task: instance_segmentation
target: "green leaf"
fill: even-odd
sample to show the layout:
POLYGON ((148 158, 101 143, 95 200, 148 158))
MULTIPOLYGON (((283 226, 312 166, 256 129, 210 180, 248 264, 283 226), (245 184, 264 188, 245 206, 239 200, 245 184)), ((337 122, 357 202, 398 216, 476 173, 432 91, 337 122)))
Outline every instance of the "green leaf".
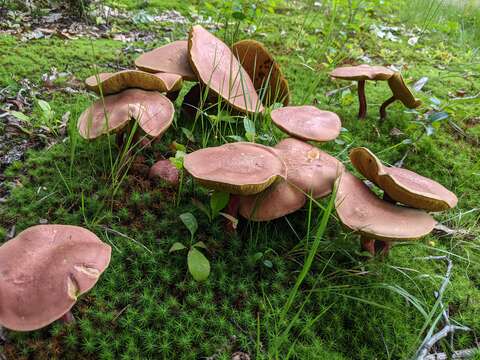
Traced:
POLYGON ((204 249, 208 249, 207 248, 206 244, 202 241, 200 241, 198 242, 194 244, 193 243, 193 247, 200 247, 204 249))
POLYGON ((254 254, 253 257, 254 262, 256 262, 260 260, 263 256, 263 253, 262 252, 258 252, 254 254))
POLYGON ((218 216, 219 212, 226 207, 229 201, 230 197, 229 193, 222 192, 218 191, 215 191, 212 195, 210 199, 210 205, 212 216, 213 218, 217 216, 218 216))
POLYGON ((263 262, 264 266, 269 267, 267 268, 271 268, 273 267, 273 263, 269 260, 264 260, 263 262))
POLYGON ((194 246, 189 250, 187 258, 188 267, 191 274, 196 281, 203 281, 207 279, 210 273, 210 264, 207 258, 198 250, 194 246))
POLYGON ((192 239, 195 234, 198 228, 198 224, 196 219, 194 215, 189 212, 187 212, 180 215, 180 218, 189 231, 190 231, 192 237, 192 239))
POLYGON ((26 121, 30 121, 30 117, 20 112, 14 111, 10 111, 10 114, 15 117, 19 119, 19 120, 26 121))
POLYGON ((192 198, 192 203, 207 216, 210 221, 211 219, 211 215, 210 211, 207 206, 206 206, 201 202, 198 199, 192 198))
POLYGON ((227 138, 229 138, 233 140, 239 142, 244 141, 246 140, 242 137, 237 135, 228 135, 227 138))
POLYGON ((183 244, 179 242, 175 242, 171 247, 169 250, 169 254, 170 253, 181 250, 186 249, 186 248, 183 244))
POLYGON ((181 128, 182 131, 189 141, 194 142, 195 142, 195 139, 193 133, 188 129, 184 127, 181 128))
POLYGON ((179 158, 170 157, 169 159, 172 164, 179 170, 182 170, 183 168, 183 159, 179 158))
MULTIPOLYGON (((243 119, 243 123, 246 134, 250 134, 248 133, 255 135, 256 133, 255 125, 253 121, 247 117, 244 117, 243 119)), ((248 139, 248 136, 247 137, 248 139)))
POLYGON ((39 106, 43 112, 44 114, 48 115, 52 111, 50 106, 49 103, 43 100, 38 100, 37 102, 39 106))

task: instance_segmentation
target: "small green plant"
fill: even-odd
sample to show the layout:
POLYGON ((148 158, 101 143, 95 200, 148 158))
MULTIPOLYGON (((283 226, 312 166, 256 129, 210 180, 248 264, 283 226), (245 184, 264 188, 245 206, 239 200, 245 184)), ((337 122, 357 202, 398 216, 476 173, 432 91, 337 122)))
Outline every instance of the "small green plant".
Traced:
POLYGON ((224 216, 228 214, 221 213, 221 210, 225 208, 228 203, 230 198, 230 194, 223 192, 216 191, 211 194, 209 205, 208 206, 196 199, 192 199, 192 203, 207 216, 210 222, 211 222, 220 215, 224 216))
MULTIPOLYGON (((198 229, 198 224, 194 215, 188 212, 179 215, 181 220, 190 232, 191 236, 190 239, 190 243, 193 243, 189 248, 187 256, 187 261, 189 272, 196 281, 205 281, 208 277, 210 273, 210 262, 198 248, 208 249, 204 242, 200 241, 194 243, 193 242, 196 233, 198 229)), ((169 253, 183 250, 188 248, 183 243, 179 242, 175 242, 170 248, 169 253)))

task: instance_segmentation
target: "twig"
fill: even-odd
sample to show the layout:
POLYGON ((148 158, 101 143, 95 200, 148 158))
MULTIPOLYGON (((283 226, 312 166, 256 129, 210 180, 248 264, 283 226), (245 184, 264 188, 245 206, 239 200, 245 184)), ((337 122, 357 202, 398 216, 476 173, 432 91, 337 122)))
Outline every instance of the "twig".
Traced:
MULTIPOLYGON (((469 349, 459 350, 452 353, 451 358, 452 360, 456 360, 467 359, 472 358, 472 357, 478 349, 474 348, 469 349)), ((449 359, 448 355, 445 353, 436 353, 434 354, 428 355, 423 359, 426 360, 445 360, 449 359)))
POLYGON ((470 331, 471 329, 467 327, 462 326, 450 325, 446 325, 443 329, 438 332, 430 337, 430 339, 423 344, 418 353, 417 360, 425 360, 429 350, 439 341, 450 333, 454 333, 457 331, 470 331))

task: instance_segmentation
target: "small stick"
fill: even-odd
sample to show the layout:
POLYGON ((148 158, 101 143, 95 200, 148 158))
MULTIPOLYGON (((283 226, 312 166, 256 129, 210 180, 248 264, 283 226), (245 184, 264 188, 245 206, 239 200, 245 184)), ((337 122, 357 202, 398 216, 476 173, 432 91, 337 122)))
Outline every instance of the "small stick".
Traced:
POLYGON ((366 81, 364 80, 359 80, 358 83, 358 88, 359 108, 358 119, 362 119, 366 118, 367 112, 367 105, 365 91, 365 85, 366 81))
POLYGON ((390 104, 391 104, 396 101, 396 97, 392 96, 383 103, 380 108, 380 120, 384 121, 387 116, 386 109, 390 104))

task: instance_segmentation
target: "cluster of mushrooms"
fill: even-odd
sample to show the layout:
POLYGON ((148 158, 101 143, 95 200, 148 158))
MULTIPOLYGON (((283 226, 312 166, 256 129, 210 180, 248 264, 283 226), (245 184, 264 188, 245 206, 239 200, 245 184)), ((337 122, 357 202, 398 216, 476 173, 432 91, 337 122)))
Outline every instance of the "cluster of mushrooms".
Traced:
MULTIPOLYGON (((135 61, 136 69, 97 74, 86 79, 86 87, 101 97, 82 113, 78 121, 78 131, 84 139, 93 139, 115 132, 120 148, 134 129, 138 140, 157 141, 172 124, 175 111, 172 101, 176 99, 184 81, 197 82, 184 97, 187 108, 197 110, 201 93, 205 91, 210 99, 217 97, 235 112, 266 116, 265 108, 277 103, 285 105, 270 112, 271 122, 290 136, 272 147, 250 142, 238 142, 197 150, 184 156, 184 169, 205 188, 231 193, 228 213, 234 216, 238 214, 251 221, 267 221, 279 218, 301 209, 309 198, 318 199, 327 196, 335 190, 335 206, 338 217, 345 226, 361 235, 363 249, 374 255, 380 252, 386 255, 392 241, 417 239, 428 234, 437 223, 429 213, 453 208, 457 202, 456 196, 437 182, 405 169, 384 166, 374 154, 365 148, 356 148, 350 154, 351 162, 362 175, 385 192, 382 200, 365 183, 347 171, 341 162, 308 142, 324 142, 333 140, 340 134, 341 121, 337 114, 310 106, 289 106, 290 96, 288 84, 278 64, 262 44, 253 40, 238 41, 231 48, 199 25, 192 27, 187 40, 177 41, 143 54, 135 61)), ((110 262, 111 249, 94 234, 80 227, 64 225, 39 225, 27 229, 0 247, 0 325, 13 330, 28 331, 41 328, 60 318, 66 321, 73 319, 70 310, 79 296, 93 287, 110 262)), ((385 108, 397 99, 410 108, 420 104, 407 87, 399 73, 383 67, 361 65, 338 68, 331 73, 332 77, 359 81, 360 119, 366 115, 365 80, 387 80, 394 95, 381 106, 381 117, 385 118, 385 108)), ((160 160, 150 169, 150 174, 173 184, 178 183, 178 169, 168 160, 160 160)))

